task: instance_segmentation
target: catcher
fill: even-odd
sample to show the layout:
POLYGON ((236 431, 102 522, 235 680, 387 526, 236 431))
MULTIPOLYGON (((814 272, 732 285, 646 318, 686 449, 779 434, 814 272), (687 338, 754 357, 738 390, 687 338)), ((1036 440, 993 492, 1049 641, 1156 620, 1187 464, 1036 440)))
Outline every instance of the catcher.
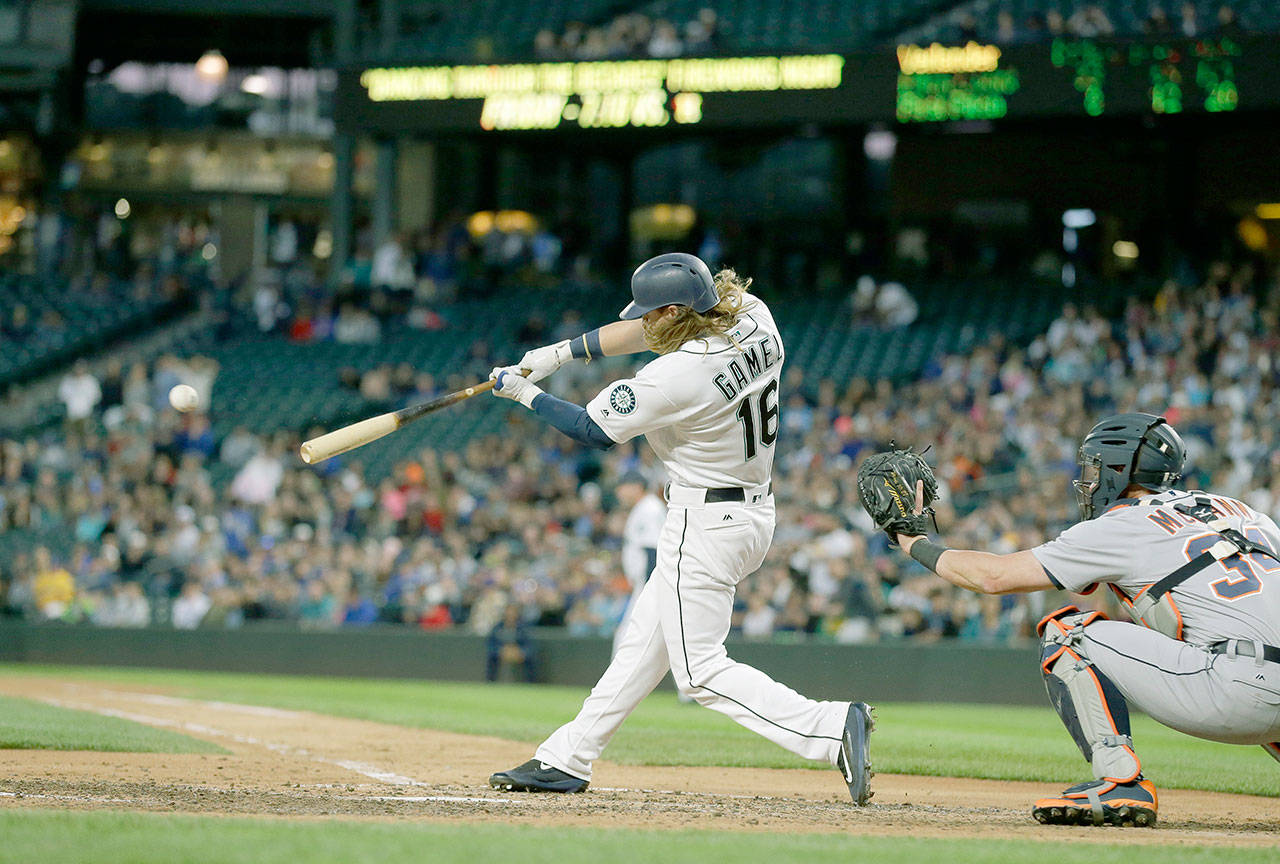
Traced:
POLYGON ((858 474, 859 493, 865 510, 907 554, 955 586, 990 594, 1060 589, 1086 595, 1105 583, 1135 623, 1108 621, 1102 614, 1067 605, 1040 621, 1041 668, 1051 702, 1091 767, 1096 778, 1034 803, 1032 814, 1040 823, 1150 826, 1157 820, 1157 789, 1144 775, 1130 735, 1129 702, 1164 725, 1195 737, 1234 744, 1260 744, 1280 760, 1280 735, 1280 590, 1280 530, 1270 518, 1233 499, 1204 492, 1177 490, 1186 452, 1179 434, 1160 416, 1132 413, 1106 417, 1089 432, 1079 450, 1080 478, 1075 484, 1083 521, 1035 549, 1002 555, 948 548, 925 537, 938 485, 920 455, 901 450, 868 457, 858 474))

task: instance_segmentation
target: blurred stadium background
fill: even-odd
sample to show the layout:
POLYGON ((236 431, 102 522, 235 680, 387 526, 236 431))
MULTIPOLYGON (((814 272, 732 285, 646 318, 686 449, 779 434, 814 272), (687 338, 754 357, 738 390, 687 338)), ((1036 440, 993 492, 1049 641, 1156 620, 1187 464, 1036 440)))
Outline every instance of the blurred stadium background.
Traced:
MULTIPOLYGON (((297 443, 315 432, 483 379, 492 365, 611 318, 626 299, 629 268, 658 250, 682 249, 750 275, 776 311, 790 352, 775 479, 780 503, 778 532, 767 564, 741 587, 734 636, 801 652, 843 644, 1024 646, 1047 598, 978 598, 949 589, 891 551, 858 512, 852 481, 857 460, 903 428, 933 452, 947 499, 940 518, 946 536, 969 546, 1006 551, 1047 540, 1077 517, 1070 491, 1076 443, 1098 413, 1133 409, 1165 413, 1188 439, 1191 485, 1218 489, 1280 519, 1278 312, 1280 308, 1280 6, 1263 0, 962 0, 469 0, 3 0, 0 9, 0 608, 6 656, 93 660, 115 628, 153 628, 111 658, 161 662, 164 631, 296 633, 303 630, 470 634, 477 677, 488 637, 517 641, 538 663, 503 662, 499 675, 590 680, 630 593, 618 559, 626 508, 615 488, 632 471, 660 484, 659 468, 642 445, 589 454, 498 400, 478 399, 313 469, 297 460, 297 443), (173 413, 164 395, 177 382, 192 383, 207 401, 195 414, 173 413)), ((629 364, 605 361, 560 372, 551 389, 581 402, 629 364)))

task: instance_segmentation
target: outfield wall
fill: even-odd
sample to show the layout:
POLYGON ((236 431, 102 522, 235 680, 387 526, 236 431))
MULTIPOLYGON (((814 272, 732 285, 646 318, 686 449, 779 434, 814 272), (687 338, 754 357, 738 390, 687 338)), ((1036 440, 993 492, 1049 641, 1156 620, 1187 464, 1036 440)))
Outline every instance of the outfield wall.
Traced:
MULTIPOLYGON (((132 666, 220 671, 479 681, 485 676, 485 638, 464 633, 429 633, 393 627, 319 632, 263 624, 234 630, 112 629, 0 623, 0 662, 132 666)), ((814 641, 793 644, 730 641, 730 655, 762 670, 813 698, 1042 704, 1045 698, 1035 648, 985 647, 953 642, 927 645, 899 643, 853 646, 814 641)), ((609 639, 572 637, 557 631, 541 631, 536 634, 538 679, 542 682, 582 686, 592 685, 609 661, 609 639)))

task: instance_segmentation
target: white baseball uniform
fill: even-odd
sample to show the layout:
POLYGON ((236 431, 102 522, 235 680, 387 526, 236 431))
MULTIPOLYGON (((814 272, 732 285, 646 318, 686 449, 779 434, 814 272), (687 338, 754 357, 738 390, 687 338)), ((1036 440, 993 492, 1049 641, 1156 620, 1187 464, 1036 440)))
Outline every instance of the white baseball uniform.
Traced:
POLYGON ((667 512, 666 505, 659 496, 648 491, 632 508, 624 525, 621 564, 624 574, 632 587, 632 594, 614 637, 613 653, 616 654, 632 610, 643 588, 656 565, 658 547, 667 512))
POLYGON ((621 443, 643 434, 665 465, 669 478, 668 511, 659 541, 656 568, 634 604, 617 654, 574 718, 539 745, 536 759, 583 779, 590 779, 592 765, 626 717, 671 669, 679 690, 800 756, 836 765, 849 703, 813 701, 728 656, 723 643, 729 631, 736 584, 761 565, 773 536, 775 509, 770 480, 779 422, 779 388, 784 352, 778 329, 764 302, 753 297, 728 338, 695 339, 647 364, 633 378, 612 383, 587 405, 589 416, 614 440, 621 443))

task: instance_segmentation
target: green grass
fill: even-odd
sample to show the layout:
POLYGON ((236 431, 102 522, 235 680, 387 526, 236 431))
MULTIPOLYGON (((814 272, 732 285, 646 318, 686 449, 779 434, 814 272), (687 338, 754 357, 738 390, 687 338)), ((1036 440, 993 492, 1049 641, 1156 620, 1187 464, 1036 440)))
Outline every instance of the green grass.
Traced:
POLYGON ((848 836, 840 834, 738 834, 714 831, 654 831, 517 827, 500 825, 294 821, 106 812, 0 811, 0 862, 81 862, 89 849, 95 864, 217 862, 221 864, 306 864, 414 861, 474 863, 479 860, 518 861, 524 864, 599 864, 603 861, 688 862, 768 860, 773 864, 809 864, 816 861, 873 861, 877 864, 908 864, 928 860, 944 860, 951 864, 1017 864, 1048 859, 1058 864, 1129 864, 1136 859, 1167 857, 1182 864, 1258 864, 1275 861, 1275 849, 1172 845, 1132 846, 981 839, 848 836))
MULTIPOLYGON (((49 675, 166 687, 177 695, 311 711, 406 726, 496 736, 535 744, 575 713, 587 688, 278 676, 255 676, 177 671, 0 665, 0 675, 49 675)), ((873 761, 880 772, 1070 783, 1089 779, 1090 771, 1048 704, 1042 707, 895 703, 878 706, 879 724, 872 741, 873 761)), ((605 753, 608 759, 631 764, 772 767, 814 767, 711 711, 677 703, 672 693, 662 692, 648 698, 628 720, 605 753)), ((1134 735, 1147 774, 1161 787, 1202 789, 1280 797, 1280 773, 1274 760, 1257 747, 1232 746, 1203 741, 1170 730, 1141 715, 1134 718, 1134 735)))
POLYGON ((167 730, 155 728, 130 721, 83 711, 67 709, 27 700, 0 696, 0 749, 35 749, 178 753, 226 753, 224 749, 216 745, 167 730))

